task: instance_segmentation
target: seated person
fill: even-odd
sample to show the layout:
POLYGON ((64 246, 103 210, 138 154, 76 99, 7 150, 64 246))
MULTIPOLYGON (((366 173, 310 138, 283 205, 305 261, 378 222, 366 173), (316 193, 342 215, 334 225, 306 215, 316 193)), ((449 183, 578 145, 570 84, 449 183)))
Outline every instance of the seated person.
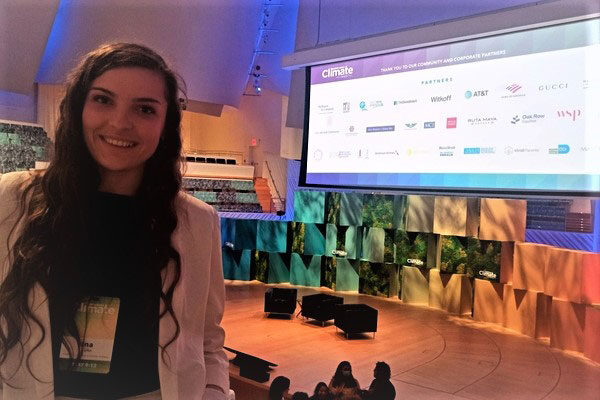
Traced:
POLYGON ((292 396, 291 400, 310 400, 308 394, 305 392, 295 392, 292 396))
POLYGON ((390 366, 384 362, 377 362, 374 371, 374 378, 369 388, 365 393, 365 399, 374 400, 394 400, 396 395, 395 389, 392 383, 390 382, 391 372, 390 366))
POLYGON ((312 397, 310 397, 310 400, 330 400, 331 398, 330 392, 328 387, 326 383, 324 382, 319 382, 316 386, 312 397))
POLYGON ((282 400, 289 397, 290 379, 284 376, 278 376, 274 378, 270 386, 268 400, 282 400))
POLYGON ((329 387, 332 399, 339 400, 361 400, 360 392, 361 394, 360 386, 357 380, 353 377, 350 363, 347 361, 342 361, 338 366, 334 375, 331 380, 329 387))

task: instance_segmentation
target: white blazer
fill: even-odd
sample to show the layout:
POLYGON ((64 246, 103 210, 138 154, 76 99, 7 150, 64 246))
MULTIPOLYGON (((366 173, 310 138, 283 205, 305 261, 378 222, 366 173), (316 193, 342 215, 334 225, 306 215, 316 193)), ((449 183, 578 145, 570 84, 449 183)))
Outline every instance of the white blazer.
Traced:
MULTIPOLYGON (((228 360, 223 350, 224 332, 220 325, 224 309, 225 295, 220 244, 220 232, 218 215, 213 208, 189 195, 180 193, 176 201, 178 224, 173 234, 173 243, 181 257, 181 277, 173 295, 173 309, 180 325, 180 333, 176 340, 166 348, 165 363, 162 358, 160 349, 158 364, 161 396, 163 400, 214 399, 225 399, 226 395, 215 389, 205 389, 207 385, 215 385, 223 389, 223 393, 229 393, 228 360)), ((0 367, 4 381, 0 390, 0 399, 54 399, 53 372, 49 310, 46 294, 39 284, 30 293, 30 303, 33 313, 43 324, 46 334, 41 344, 31 355, 29 364, 33 374, 20 362, 21 350, 18 345, 10 350, 6 360, 0 367)), ((4 280, 9 268, 7 238, 18 217, 19 186, 29 178, 29 172, 16 172, 0 175, 0 281, 4 280)), ((23 329, 24 360, 41 337, 41 331, 34 323, 30 323, 31 329, 29 341, 27 329, 23 329)), ((175 324, 168 314, 159 320, 159 342, 164 345, 174 334, 175 324)), ((9 244, 11 248, 23 226, 19 226, 9 244)), ((171 273, 163 274, 163 282, 172 280, 171 273)), ((164 306, 161 300, 161 311, 164 306)))

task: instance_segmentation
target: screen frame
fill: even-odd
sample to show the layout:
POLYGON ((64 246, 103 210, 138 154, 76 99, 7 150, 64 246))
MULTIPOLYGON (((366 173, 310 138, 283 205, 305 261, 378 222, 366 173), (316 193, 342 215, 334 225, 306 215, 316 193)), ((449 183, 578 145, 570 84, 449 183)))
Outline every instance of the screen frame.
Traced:
POLYGON ((600 13, 594 13, 576 17, 572 17, 519 26, 509 29, 494 30, 473 35, 467 35, 441 41, 425 42, 421 44, 391 49, 387 52, 354 56, 307 65, 305 71, 304 119, 302 141, 301 161, 299 179, 299 188, 322 188, 348 190, 373 193, 389 193, 396 194, 400 193, 422 195, 452 195, 479 196, 530 198, 568 198, 572 197, 591 198, 600 198, 600 191, 578 191, 525 189, 512 189, 444 187, 379 186, 306 183, 308 152, 310 99, 311 95, 311 68, 325 65, 342 61, 351 61, 391 54, 400 53, 404 51, 424 49, 442 45, 447 45, 520 32, 524 32, 547 27, 557 26, 596 19, 600 19, 600 13))

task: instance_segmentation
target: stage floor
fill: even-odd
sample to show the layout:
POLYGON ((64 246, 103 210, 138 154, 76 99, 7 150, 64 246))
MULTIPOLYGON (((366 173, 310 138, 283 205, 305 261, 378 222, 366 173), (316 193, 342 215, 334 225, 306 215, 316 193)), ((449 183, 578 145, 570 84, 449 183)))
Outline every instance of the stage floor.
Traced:
POLYGON ((290 392, 305 391, 311 394, 319 380, 328 383, 341 360, 351 361, 354 375, 362 388, 367 388, 373 378, 373 369, 376 361, 385 361, 391 366, 392 380, 397 392, 397 399, 589 399, 600 400, 600 365, 586 359, 581 355, 549 348, 548 343, 521 335, 494 324, 476 322, 468 318, 456 317, 434 309, 403 304, 398 300, 320 289, 298 287, 298 297, 323 291, 344 297, 344 303, 365 303, 379 310, 377 334, 353 335, 349 341, 330 321, 325 326, 294 316, 290 319, 267 318, 263 311, 264 292, 269 286, 290 287, 289 285, 267 285, 257 282, 226 281, 226 308, 222 325, 226 332, 225 345, 278 364, 271 373, 271 379, 281 374, 292 379, 290 392))

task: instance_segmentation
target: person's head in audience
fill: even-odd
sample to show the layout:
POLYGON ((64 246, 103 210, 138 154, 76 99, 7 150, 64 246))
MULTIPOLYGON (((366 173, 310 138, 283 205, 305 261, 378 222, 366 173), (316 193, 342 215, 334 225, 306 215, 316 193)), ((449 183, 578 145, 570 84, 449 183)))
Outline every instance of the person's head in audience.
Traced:
POLYGON ((375 379, 386 380, 390 380, 391 376, 391 371, 390 367, 387 363, 380 361, 376 363, 374 371, 374 377, 375 379))
POLYGON ((307 393, 305 392, 295 392, 292 396, 292 400, 309 400, 309 397, 307 393))
POLYGON ((317 400, 325 400, 329 399, 330 393, 329 394, 329 389, 326 383, 324 382, 319 382, 315 387, 312 399, 317 400))
POLYGON ((349 361, 340 362, 332 379, 332 386, 337 387, 335 386, 339 386, 352 387, 357 386, 356 381, 352 374, 352 369, 351 365, 349 361))
POLYGON ((288 395, 289 390, 290 386, 290 379, 284 376, 277 376, 272 382, 269 391, 269 400, 281 400, 288 395))

